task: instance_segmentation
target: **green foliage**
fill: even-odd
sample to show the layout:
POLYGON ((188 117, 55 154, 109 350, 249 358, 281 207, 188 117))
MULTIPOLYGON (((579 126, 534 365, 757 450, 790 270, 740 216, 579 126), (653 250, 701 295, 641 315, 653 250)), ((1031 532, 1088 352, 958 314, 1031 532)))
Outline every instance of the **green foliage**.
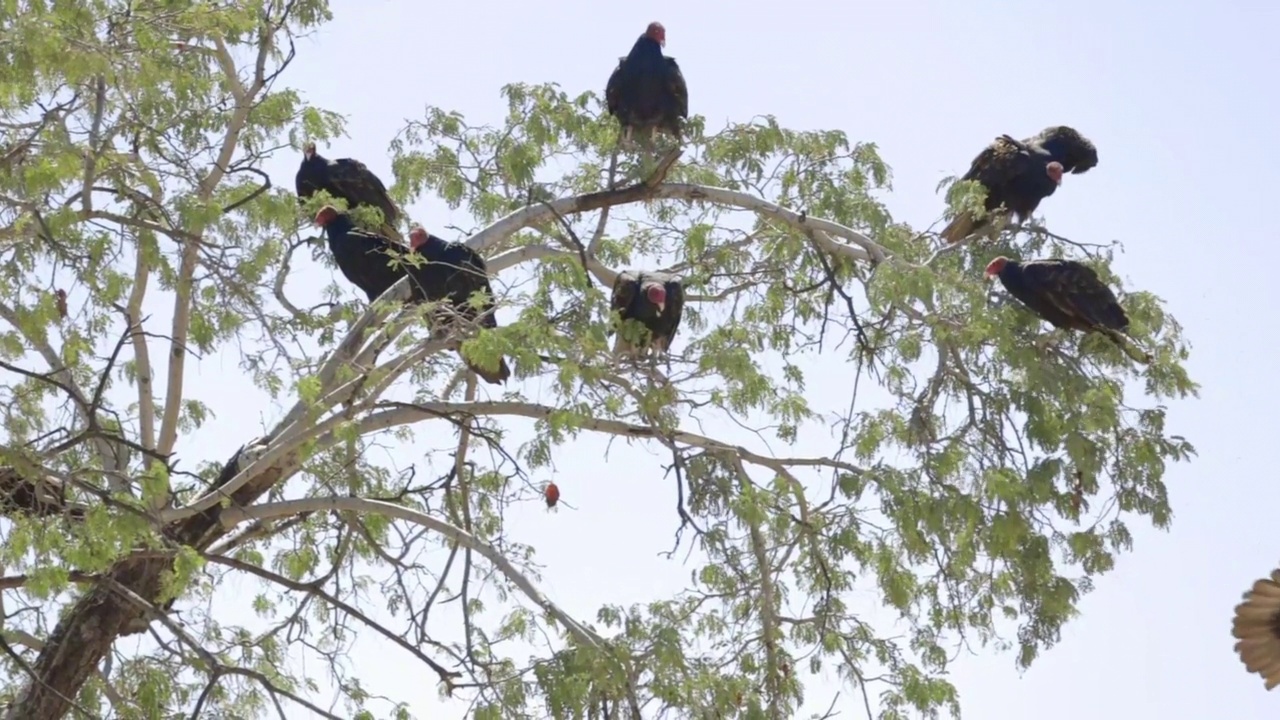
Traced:
MULTIPOLYGON (((852 143, 841 131, 790 131, 769 117, 714 132, 692 117, 683 154, 654 198, 559 219, 544 214, 507 233, 481 233, 502 310, 502 327, 467 339, 462 351, 482 366, 508 357, 517 378, 541 378, 539 404, 526 402, 519 382, 507 385, 505 403, 480 403, 453 379, 459 358, 430 343, 424 309, 381 299, 370 312, 326 287, 326 307, 294 300, 282 276, 298 270, 299 228, 314 210, 282 189, 262 190, 262 168, 278 147, 340 135, 343 110, 308 107, 288 85, 289 39, 329 19, 324 1, 9 3, 0 46, 0 308, 2 461, 73 507, 62 515, 13 514, 0 521, 0 564, 26 582, 7 599, 5 638, 31 665, 59 654, 49 645, 85 588, 113 588, 102 574, 154 557, 166 562, 146 604, 183 611, 182 622, 150 622, 164 644, 119 643, 105 672, 63 689, 92 717, 263 716, 280 702, 299 714, 335 686, 345 697, 344 717, 410 717, 410 710, 337 661, 360 635, 380 634, 418 662, 460 673, 440 685, 477 718, 598 717, 602 707, 697 717, 783 718, 815 705, 809 676, 830 669, 873 701, 882 720, 956 712, 959 694, 944 677, 956 641, 1013 648, 1022 667, 1055 642, 1082 596, 1131 544, 1133 522, 1171 523, 1163 471, 1195 450, 1165 428, 1168 401, 1195 395, 1180 326, 1151 291, 1123 292, 1135 338, 1155 359, 1139 369, 1103 337, 1058 334, 981 280, 990 257, 1085 256, 1117 288, 1109 251, 1030 231, 945 251, 884 208, 892 174, 872 143, 852 143), (671 454, 688 524, 697 559, 686 593, 642 606, 605 605, 588 626, 532 592, 534 550, 506 536, 506 514, 512 502, 536 502, 528 475, 587 432, 630 436, 671 454), (267 447, 280 474, 257 504, 289 498, 374 497, 453 528, 428 534, 374 512, 314 511, 215 533, 195 547, 178 540, 183 507, 209 491, 227 459, 204 455, 200 436, 221 390, 191 379, 188 358, 234 359, 266 398, 297 400, 267 447), (611 273, 628 266, 683 274, 688 301, 671 364, 616 364, 608 353, 616 329, 608 304, 611 273), (444 449, 413 472, 396 472, 377 445, 409 441, 408 422, 425 421, 444 449), (457 596, 466 618, 444 638, 425 616, 457 596), (377 348, 348 363, 325 363, 356 324, 355 339, 377 348), (705 436, 701 419, 764 429, 760 435, 705 436), (313 679, 290 654, 299 645, 331 662, 313 679), (766 448, 836 438, 820 458, 766 448), (260 623, 233 623, 221 611, 235 601, 260 623), (533 419, 533 436, 520 438, 503 414, 533 419), (409 420, 398 414, 411 402, 434 404, 409 420), (414 559, 436 547, 446 549, 442 562, 414 559), (851 397, 831 397, 839 371, 851 397)), ((546 85, 505 86, 506 116, 491 126, 433 107, 391 142, 398 200, 434 195, 486 227, 539 202, 631 184, 653 170, 653 156, 615 153, 618 131, 596 94, 546 85)), ((0 700, 15 699, 30 679, 9 657, 0 700)), ((953 209, 981 202, 961 187, 949 193, 953 209)))

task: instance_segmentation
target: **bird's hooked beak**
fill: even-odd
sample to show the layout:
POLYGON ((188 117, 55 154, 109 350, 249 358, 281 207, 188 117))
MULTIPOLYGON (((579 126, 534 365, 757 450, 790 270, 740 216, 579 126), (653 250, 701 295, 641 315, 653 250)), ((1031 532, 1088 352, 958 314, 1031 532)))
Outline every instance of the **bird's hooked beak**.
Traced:
POLYGON ((656 304, 660 314, 664 312, 665 308, 665 302, 659 302, 656 304))

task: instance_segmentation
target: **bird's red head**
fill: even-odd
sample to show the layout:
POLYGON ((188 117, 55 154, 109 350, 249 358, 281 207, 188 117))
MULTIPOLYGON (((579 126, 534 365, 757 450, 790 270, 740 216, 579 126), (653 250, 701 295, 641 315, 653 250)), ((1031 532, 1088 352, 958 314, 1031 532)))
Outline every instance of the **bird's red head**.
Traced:
POLYGON ((1046 167, 1046 171, 1048 175, 1056 184, 1060 184, 1062 180, 1064 172, 1064 168, 1062 164, 1056 161, 1052 161, 1046 167))
POLYGON ((989 280, 999 275, 1008 263, 1008 258, 1001 256, 990 261, 985 270, 985 277, 989 280))
POLYGON ((309 159, 315 155, 316 151, 316 144, 313 142, 308 142, 303 145, 303 153, 305 159, 309 159))
POLYGON ((544 488, 544 498, 548 508, 554 507, 557 503, 560 496, 560 492, 558 487, 553 481, 544 488))
POLYGON ((409 235, 410 247, 416 250, 426 243, 429 239, 429 235, 425 229, 419 226, 412 229, 409 235))
POLYGON ((328 224, 338 217, 339 213, 337 209, 330 205, 326 205, 319 210, 315 217, 315 224, 321 227, 327 227, 328 224))
POLYGON ((655 283, 648 285, 645 289, 646 296, 649 301, 658 307, 660 313, 665 308, 666 292, 665 287, 661 284, 655 283))
POLYGON ((665 27, 659 22, 650 22, 646 30, 645 35, 659 43, 659 45, 665 47, 665 27))

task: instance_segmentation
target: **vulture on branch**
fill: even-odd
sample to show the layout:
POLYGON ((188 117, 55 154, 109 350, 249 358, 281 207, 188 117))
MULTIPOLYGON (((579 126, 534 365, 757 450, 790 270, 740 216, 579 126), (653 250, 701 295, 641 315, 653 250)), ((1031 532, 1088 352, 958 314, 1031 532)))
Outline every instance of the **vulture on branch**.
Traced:
POLYGON ((300 205, 321 189, 333 197, 345 199, 349 209, 359 206, 375 207, 381 211, 384 220, 378 230, 381 235, 400 241, 402 237, 396 227, 400 214, 382 181, 360 161, 348 158, 330 160, 317 154, 315 143, 309 142, 304 145, 304 158, 296 176, 296 190, 300 205))
MULTIPOLYGON (((429 302, 448 300, 454 311, 469 321, 478 319, 482 328, 497 329, 495 295, 491 286, 485 261, 480 255, 463 243, 449 242, 429 234, 424 228, 416 227, 410 233, 411 249, 422 256, 426 262, 409 270, 421 295, 429 302), (484 291, 488 298, 479 311, 469 301, 474 292, 484 291)), ((503 384, 510 376, 510 369, 504 358, 500 358, 496 369, 483 369, 464 356, 459 348, 458 353, 469 368, 490 384, 503 384)))
POLYGON ((1023 263, 998 256, 987 265, 985 275, 988 280, 998 277, 1008 292, 1042 319, 1061 329, 1101 332, 1137 362, 1150 363, 1151 357, 1132 347, 1125 335, 1129 326, 1129 319, 1110 288, 1102 283, 1093 269, 1077 261, 1057 259, 1043 259, 1023 263))
POLYGON ((662 49, 665 45, 665 29, 661 23, 653 22, 637 40, 628 55, 622 58, 608 80, 605 93, 608 112, 618 119, 623 129, 623 144, 631 144, 633 131, 651 130, 651 139, 655 141, 658 130, 664 130, 680 141, 683 122, 688 116, 687 86, 675 59, 663 55, 662 49))
POLYGON ((1054 126, 1046 129, 1034 137, 1019 141, 1007 135, 997 138, 973 160, 970 169, 960 180, 979 182, 987 191, 984 206, 989 215, 977 221, 968 213, 961 213, 944 228, 940 235, 949 243, 957 243, 977 231, 987 228, 991 223, 991 214, 1002 206, 1021 223, 1035 211, 1040 202, 1054 193, 1066 172, 1081 174, 1096 166, 1098 159, 1095 146, 1074 129, 1066 126, 1054 126))
POLYGON ((1267 692, 1280 685, 1280 568, 1272 572, 1270 577, 1257 580, 1251 589, 1243 594, 1243 602, 1236 606, 1232 627, 1232 635, 1237 639, 1234 648, 1248 671, 1262 676, 1267 692))
POLYGON ((319 210, 314 222, 323 228, 328 239, 328 245, 340 270, 347 279, 366 293, 369 303, 373 302, 384 292, 405 275, 404 265, 390 265, 393 252, 404 253, 407 249, 397 243, 379 235, 357 228, 348 214, 340 212, 329 204, 319 210))
POLYGON ((619 312, 622 321, 633 320, 640 322, 649 332, 649 343, 637 347, 624 338, 620 328, 615 328, 616 336, 613 351, 614 355, 625 354, 633 356, 644 354, 650 348, 659 353, 668 353, 682 318, 684 296, 682 283, 678 278, 664 273, 623 271, 616 278, 612 287, 611 308, 619 312))

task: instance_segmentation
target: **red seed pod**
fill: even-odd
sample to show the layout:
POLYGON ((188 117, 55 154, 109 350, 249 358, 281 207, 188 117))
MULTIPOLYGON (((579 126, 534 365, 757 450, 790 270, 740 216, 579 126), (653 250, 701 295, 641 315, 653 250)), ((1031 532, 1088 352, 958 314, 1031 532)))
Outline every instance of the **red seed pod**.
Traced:
POLYGON ((60 317, 62 318, 66 318, 68 313, 67 304, 67 296, 65 290, 59 289, 55 291, 57 309, 60 317))
POLYGON ((557 503, 560 497, 560 492, 558 487, 553 481, 546 486, 544 490, 544 497, 548 508, 554 507, 557 503))

